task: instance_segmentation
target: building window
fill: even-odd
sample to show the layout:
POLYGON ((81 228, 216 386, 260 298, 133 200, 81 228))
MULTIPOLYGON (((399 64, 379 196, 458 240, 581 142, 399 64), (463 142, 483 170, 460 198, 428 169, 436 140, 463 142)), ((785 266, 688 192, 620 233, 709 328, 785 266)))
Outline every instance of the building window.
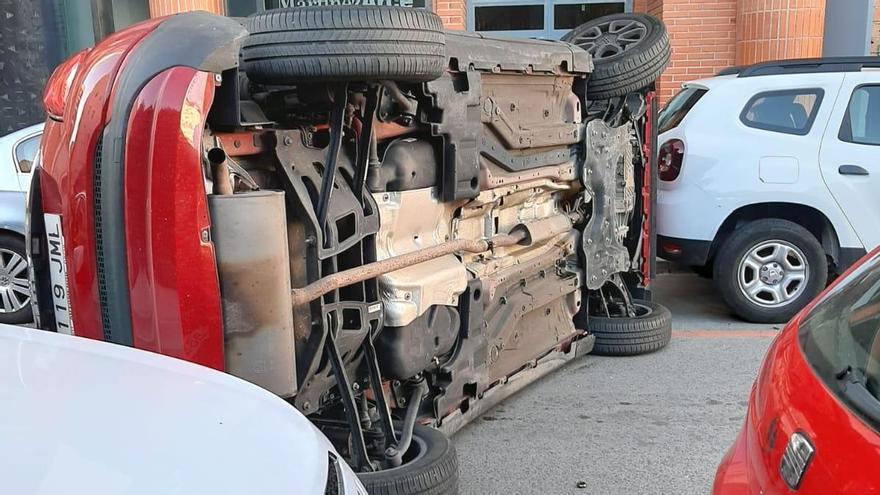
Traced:
POLYGON ((572 29, 584 23, 601 16, 632 11, 632 0, 468 0, 468 9, 467 22, 469 31, 480 32, 507 37, 558 39, 572 29))
POLYGON ((530 30, 544 30, 544 5, 537 5, 491 6, 477 6, 474 10, 474 21, 477 31, 507 31, 530 30))
POLYGON ((880 145, 880 86, 861 86, 856 88, 851 97, 849 103, 839 135, 839 139, 846 142, 869 145, 880 145))
POLYGON ((592 3, 555 4, 553 7, 554 17, 554 28, 570 30, 587 22, 596 18, 607 15, 624 12, 624 4, 619 2, 613 2, 609 3, 592 3))
POLYGON ((752 97, 741 112, 740 119, 746 126, 759 129, 789 134, 800 135, 808 134, 820 106, 824 91, 820 89, 803 89, 795 90, 775 91, 760 93, 752 97))

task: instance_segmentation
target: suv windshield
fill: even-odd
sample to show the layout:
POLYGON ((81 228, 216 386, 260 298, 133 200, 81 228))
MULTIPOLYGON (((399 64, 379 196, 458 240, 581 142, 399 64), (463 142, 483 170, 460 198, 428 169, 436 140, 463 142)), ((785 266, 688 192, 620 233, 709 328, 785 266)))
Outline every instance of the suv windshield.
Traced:
POLYGON ((685 87, 670 100, 660 113, 658 120, 658 132, 663 133, 678 126, 688 113, 703 95, 707 93, 706 89, 694 87, 685 87))
POLYGON ((817 304, 800 326, 800 343, 805 356, 817 374, 840 400, 876 430, 880 431, 880 254, 876 254, 850 276, 846 283, 836 288, 817 304))

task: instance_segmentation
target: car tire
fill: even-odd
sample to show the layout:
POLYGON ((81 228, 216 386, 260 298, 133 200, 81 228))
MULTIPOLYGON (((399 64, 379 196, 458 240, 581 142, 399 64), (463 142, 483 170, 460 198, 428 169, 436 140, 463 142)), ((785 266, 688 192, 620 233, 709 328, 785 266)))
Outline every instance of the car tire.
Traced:
POLYGON ((712 279, 713 277, 714 264, 710 262, 704 265, 699 265, 691 266, 692 271, 701 278, 712 279))
POLYGON ((622 13, 600 17, 577 27, 563 36, 562 40, 580 47, 593 55, 594 70, 588 80, 587 94, 590 99, 607 99, 626 95, 644 88, 648 86, 658 79, 669 63, 671 55, 671 47, 666 28, 662 21, 650 15, 634 13, 622 13))
POLYGON ((0 323, 9 324, 21 324, 33 321, 33 314, 30 302, 27 257, 24 239, 20 236, 8 233, 0 233, 0 323), (27 295, 12 289, 16 285, 28 291, 27 295))
POLYGON ((412 444, 408 456, 415 446, 419 450, 413 459, 404 458, 404 463, 399 467, 370 472, 358 473, 358 477, 370 495, 450 495, 458 493, 459 475, 458 461, 454 447, 448 437, 437 429, 416 424, 414 428, 412 444))
POLYGON ((725 302, 736 315, 748 321, 758 323, 779 323, 786 322, 815 297, 826 286, 828 275, 828 264, 824 249, 816 237, 803 227, 791 221, 779 219, 764 219, 751 222, 735 230, 722 244, 715 261, 714 274, 715 284, 725 302))
POLYGON ((423 82, 435 79, 442 75, 446 64, 445 38, 440 17, 428 10, 399 7, 353 6, 323 6, 268 10, 247 18, 245 25, 250 34, 242 44, 241 57, 243 68, 249 79, 257 83, 285 85, 307 82, 335 82, 391 80, 401 82, 423 82))
POLYGON ((590 316, 588 320, 588 330, 596 337, 593 354, 609 356, 634 356, 654 352, 666 346, 671 338, 671 312, 666 307, 654 302, 635 299, 633 303, 637 310, 637 316, 631 318, 590 316))

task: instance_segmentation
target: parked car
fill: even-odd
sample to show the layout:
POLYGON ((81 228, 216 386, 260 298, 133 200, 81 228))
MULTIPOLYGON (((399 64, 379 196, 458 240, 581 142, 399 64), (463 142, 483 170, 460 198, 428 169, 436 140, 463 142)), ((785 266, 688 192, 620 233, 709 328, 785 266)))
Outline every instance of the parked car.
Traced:
MULTIPOLYGON (((45 96, 48 119, 40 168, 33 178, 29 220, 39 327, 146 349, 227 371, 278 394, 310 418, 357 471, 370 494, 455 492, 458 472, 454 449, 446 436, 540 376, 589 351, 625 355, 656 351, 671 339, 669 310, 650 301, 653 235, 653 81, 663 64, 643 67, 625 56, 592 59, 589 52, 566 42, 500 39, 442 31, 440 18, 428 10, 390 7, 339 6, 270 10, 244 22, 200 12, 151 20, 114 34, 91 50, 79 53, 55 70, 45 96), (587 80, 595 64, 615 64, 619 75, 587 80)), ((627 54, 669 53, 664 26, 654 19, 633 15, 627 23, 627 54)), ((606 23, 593 48, 617 42, 616 23, 606 23)))
POLYGON ((0 324, 0 430, 5 443, 0 454, 0 469, 5 493, 191 494, 198 493, 332 494, 367 495, 353 471, 344 463, 329 441, 306 418, 273 394, 235 377, 177 359, 135 349, 21 327, 0 324))
POLYGON ((37 154, 44 125, 41 123, 0 137, 0 323, 20 324, 32 321, 25 243, 25 196, 29 186, 33 163, 37 154))
POLYGON ((718 468, 713 491, 714 495, 747 495, 801 493, 868 494, 880 491, 876 468, 880 463, 880 249, 875 249, 787 325, 770 347, 751 392, 744 427, 718 468))
POLYGON ((661 258, 696 267, 700 272, 713 277, 724 300, 743 319, 758 322, 786 322, 822 290, 830 276, 837 276, 867 251, 880 244, 880 167, 876 160, 880 142, 880 61, 875 57, 781 61, 725 70, 716 77, 687 83, 667 105, 660 118, 660 140, 658 214, 658 251, 661 258))

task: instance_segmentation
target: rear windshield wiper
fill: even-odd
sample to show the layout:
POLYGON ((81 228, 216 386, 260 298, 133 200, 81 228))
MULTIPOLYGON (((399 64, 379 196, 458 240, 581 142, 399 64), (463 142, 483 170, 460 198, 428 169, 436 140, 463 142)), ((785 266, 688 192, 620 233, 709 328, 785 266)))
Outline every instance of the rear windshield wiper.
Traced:
POLYGON ((851 366, 848 366, 836 374, 836 376, 842 395, 850 405, 866 418, 877 425, 880 425, 880 401, 870 393, 866 385, 866 379, 863 373, 859 370, 855 369, 851 366))

